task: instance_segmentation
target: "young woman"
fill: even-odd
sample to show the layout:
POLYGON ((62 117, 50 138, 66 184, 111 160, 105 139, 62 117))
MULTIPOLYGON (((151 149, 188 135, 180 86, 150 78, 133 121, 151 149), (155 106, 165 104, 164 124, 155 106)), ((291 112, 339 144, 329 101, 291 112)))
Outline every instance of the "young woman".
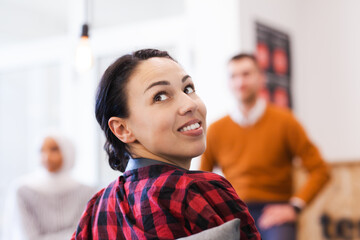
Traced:
POLYGON ((66 137, 58 133, 53 132, 48 134, 42 139, 41 148, 41 157, 42 168, 19 179, 15 184, 8 195, 5 209, 3 225, 3 239, 10 240, 51 240, 70 239, 78 221, 82 214, 82 210, 91 196, 96 192, 94 188, 82 184, 71 177, 70 171, 74 164, 75 160, 75 149, 71 141, 66 137))
POLYGON ((193 81, 180 65, 165 52, 152 49, 145 49, 121 57, 107 68, 98 87, 95 110, 97 119, 106 136, 105 149, 109 156, 110 167, 125 173, 107 187, 99 192, 90 200, 72 239, 174 239, 191 235, 218 226, 237 217, 241 220, 240 231, 241 239, 261 239, 245 204, 241 201, 228 181, 216 174, 189 170, 191 159, 203 153, 205 149, 206 115, 206 107, 196 94, 193 81))

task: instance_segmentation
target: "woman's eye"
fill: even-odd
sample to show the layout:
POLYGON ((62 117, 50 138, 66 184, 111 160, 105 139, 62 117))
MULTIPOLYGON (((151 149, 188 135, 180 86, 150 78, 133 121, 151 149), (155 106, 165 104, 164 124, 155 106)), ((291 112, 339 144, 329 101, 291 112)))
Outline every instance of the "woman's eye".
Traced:
POLYGON ((57 147, 51 147, 51 151, 54 152, 58 151, 60 149, 57 147))
POLYGON ((194 86, 190 85, 189 85, 185 87, 184 92, 184 93, 189 94, 195 92, 194 86))
POLYGON ((154 98, 154 102, 163 101, 169 98, 168 97, 165 93, 159 93, 161 94, 157 94, 154 98))

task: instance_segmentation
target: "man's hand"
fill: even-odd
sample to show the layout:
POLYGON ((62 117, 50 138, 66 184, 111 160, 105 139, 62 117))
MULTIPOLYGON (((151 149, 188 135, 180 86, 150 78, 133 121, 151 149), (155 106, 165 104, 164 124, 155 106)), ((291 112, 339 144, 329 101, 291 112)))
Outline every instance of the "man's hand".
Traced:
POLYGON ((259 219, 259 224, 260 228, 265 229, 267 229, 274 226, 283 224, 289 222, 295 222, 297 218, 297 214, 294 208, 289 204, 268 204, 263 210, 263 212, 259 219))

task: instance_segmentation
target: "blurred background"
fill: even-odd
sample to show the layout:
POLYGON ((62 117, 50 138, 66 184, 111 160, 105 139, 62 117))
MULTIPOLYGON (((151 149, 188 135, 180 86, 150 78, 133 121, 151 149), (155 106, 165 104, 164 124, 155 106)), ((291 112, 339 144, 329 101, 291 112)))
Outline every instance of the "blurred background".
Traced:
MULTIPOLYGON (((288 34, 290 41, 291 73, 291 98, 293 111, 332 167, 345 167, 348 174, 338 180, 346 186, 356 181, 349 171, 358 167, 360 160, 360 61, 360 30, 358 26, 360 19, 360 1, 354 0, 153 0, 87 0, 48 1, 44 0, 0 0, 0 198, 0 206, 2 206, 10 182, 20 176, 30 172, 39 165, 39 148, 35 140, 43 129, 52 126, 59 127, 74 139, 77 149, 77 162, 73 173, 78 180, 91 185, 104 186, 119 175, 108 166, 103 148, 104 138, 94 116, 94 95, 97 84, 105 68, 120 55, 142 48, 157 48, 169 51, 193 78, 199 94, 208 108, 208 124, 227 113, 234 103, 228 89, 226 65, 229 58, 240 51, 256 51, 256 21, 288 34), (92 58, 88 69, 77 69, 75 54, 79 47, 81 31, 83 23, 89 24, 89 44, 92 58)), ((348 210, 345 216, 355 223, 360 222, 360 215, 354 215, 354 211, 348 210)), ((315 233, 321 236, 320 219, 315 215, 309 215, 317 228, 315 233)), ((342 198, 357 197, 359 189, 352 188, 342 198)), ((340 182, 332 192, 342 189, 340 182)), ((196 158, 191 168, 196 168, 198 163, 196 158)), ((360 207, 347 203, 352 209, 360 207)), ((303 239, 322 239, 315 237, 306 237, 303 239)), ((324 206, 324 201, 315 206, 324 206)), ((0 218, 3 211, 0 207, 0 218)))

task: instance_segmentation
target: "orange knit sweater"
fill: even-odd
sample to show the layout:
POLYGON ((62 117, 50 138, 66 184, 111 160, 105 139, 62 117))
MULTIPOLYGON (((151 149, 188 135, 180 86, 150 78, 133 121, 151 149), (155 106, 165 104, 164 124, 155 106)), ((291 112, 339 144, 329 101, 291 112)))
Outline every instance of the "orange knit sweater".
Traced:
POLYGON ((329 171, 327 165, 322 159, 317 148, 311 142, 306 135, 302 127, 289 111, 270 105, 268 105, 263 116, 253 126, 243 127, 232 121, 228 115, 214 123, 208 128, 207 137, 207 148, 201 159, 201 170, 207 171, 211 171, 214 165, 218 165, 222 170, 226 178, 231 182, 241 199, 247 202, 257 202, 288 201, 290 197, 295 196, 301 198, 307 203, 313 199, 329 178, 329 171), (309 172, 307 181, 300 190, 294 193, 292 189, 292 161, 295 156, 300 157, 303 165, 309 172))

